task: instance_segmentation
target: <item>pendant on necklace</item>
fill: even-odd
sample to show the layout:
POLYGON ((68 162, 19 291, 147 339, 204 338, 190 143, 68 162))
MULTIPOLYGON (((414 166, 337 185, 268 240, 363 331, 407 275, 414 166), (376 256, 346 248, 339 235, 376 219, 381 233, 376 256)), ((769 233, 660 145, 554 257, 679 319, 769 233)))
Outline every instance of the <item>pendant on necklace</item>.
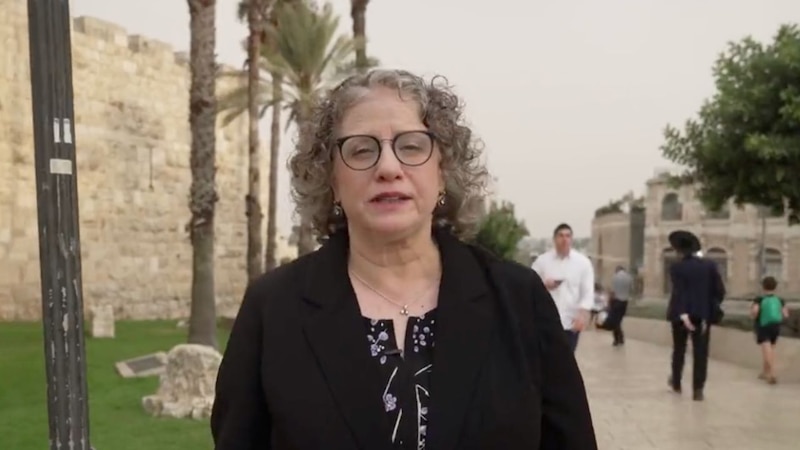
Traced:
POLYGON ((408 316, 409 314, 408 306, 406 305, 404 305, 400 311, 401 315, 408 316))

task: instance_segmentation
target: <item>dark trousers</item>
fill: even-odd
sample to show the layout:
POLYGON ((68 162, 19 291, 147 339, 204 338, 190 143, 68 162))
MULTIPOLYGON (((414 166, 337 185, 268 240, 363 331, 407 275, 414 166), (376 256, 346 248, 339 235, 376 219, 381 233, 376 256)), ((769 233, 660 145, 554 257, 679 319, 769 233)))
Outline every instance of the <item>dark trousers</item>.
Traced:
POLYGON ((611 330, 613 334, 614 344, 617 345, 624 343, 624 334, 622 328, 622 323, 623 319, 626 314, 628 306, 628 301, 624 301, 613 299, 610 305, 609 317, 613 319, 611 330))
POLYGON ((579 337, 580 332, 571 330, 564 330, 567 334, 568 339, 570 347, 571 348, 574 353, 575 351, 578 343, 579 337))
POLYGON ((680 320, 672 322, 673 351, 672 356, 672 375, 671 379, 674 387, 680 387, 688 340, 691 336, 693 353, 693 390, 702 390, 706 382, 709 350, 710 326, 707 326, 704 332, 701 321, 692 319, 695 330, 690 332, 680 320))

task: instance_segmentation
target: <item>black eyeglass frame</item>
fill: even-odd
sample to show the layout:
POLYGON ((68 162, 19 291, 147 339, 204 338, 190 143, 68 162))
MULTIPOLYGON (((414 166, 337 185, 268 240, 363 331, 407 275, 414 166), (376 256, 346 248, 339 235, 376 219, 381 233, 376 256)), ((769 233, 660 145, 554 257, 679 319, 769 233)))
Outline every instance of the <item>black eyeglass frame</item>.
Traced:
POLYGON ((433 155, 436 142, 435 134, 427 130, 409 130, 397 134, 391 139, 379 139, 373 135, 360 134, 345 136, 340 138, 335 141, 339 154, 340 158, 345 165, 352 170, 359 171, 369 170, 375 167, 381 159, 383 148, 383 142, 390 142, 392 150, 396 159, 403 165, 411 167, 418 167, 423 165, 429 161, 433 155), (369 166, 364 168, 355 168, 348 164, 343 154, 343 144, 351 138, 368 138, 377 143, 378 151, 378 155, 374 162, 369 166), (399 138, 406 135, 420 133, 426 135, 430 140, 431 145, 428 156, 421 162, 417 164, 409 164, 403 161, 397 154, 396 144, 399 138))

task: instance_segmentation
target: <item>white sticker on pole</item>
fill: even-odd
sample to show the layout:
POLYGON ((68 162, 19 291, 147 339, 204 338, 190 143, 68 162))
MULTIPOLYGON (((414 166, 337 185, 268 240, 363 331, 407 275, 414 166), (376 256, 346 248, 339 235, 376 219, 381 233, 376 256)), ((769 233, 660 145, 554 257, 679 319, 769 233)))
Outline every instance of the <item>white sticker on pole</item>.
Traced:
POLYGON ((65 119, 53 118, 53 125, 54 129, 53 134, 55 143, 62 143, 72 144, 71 125, 71 119, 65 119))
POLYGON ((53 130, 54 142, 57 143, 61 143, 61 126, 60 119, 54 117, 53 122, 53 130))
POLYGON ((73 175, 72 161, 68 159, 50 158, 50 173, 58 175, 73 175))
POLYGON ((71 120, 69 119, 63 119, 63 130, 64 142, 68 144, 72 144, 73 140, 72 141, 71 128, 71 120))

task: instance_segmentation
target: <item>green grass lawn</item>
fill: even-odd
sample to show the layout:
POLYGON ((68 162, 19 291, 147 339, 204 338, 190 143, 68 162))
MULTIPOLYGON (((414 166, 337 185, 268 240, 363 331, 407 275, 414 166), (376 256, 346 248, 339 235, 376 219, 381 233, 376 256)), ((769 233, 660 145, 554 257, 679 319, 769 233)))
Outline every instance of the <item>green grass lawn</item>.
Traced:
MULTIPOLYGON (((212 449, 207 420, 199 421, 147 417, 141 406, 141 398, 156 391, 159 378, 123 379, 117 374, 114 365, 117 361, 157 351, 166 351, 176 344, 185 342, 187 330, 177 328, 175 320, 154 322, 117 322, 115 339, 86 339, 90 410, 91 442, 97 450, 139 450, 143 449, 196 450, 212 449)), ((39 450, 48 447, 46 395, 46 382, 44 371, 43 331, 40 323, 0 323, 0 434, 1 448, 12 450, 39 450)), ((224 348, 226 332, 220 331, 220 345, 224 348)))

